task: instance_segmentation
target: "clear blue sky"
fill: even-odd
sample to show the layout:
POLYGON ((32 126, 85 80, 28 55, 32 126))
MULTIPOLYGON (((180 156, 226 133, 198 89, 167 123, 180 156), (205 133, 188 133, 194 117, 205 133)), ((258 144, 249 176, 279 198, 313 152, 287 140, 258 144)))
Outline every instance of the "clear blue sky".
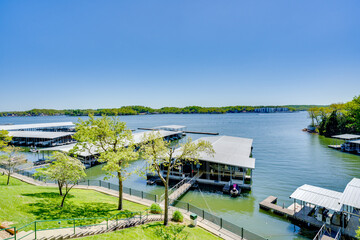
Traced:
POLYGON ((11 110, 25 110, 33 108, 90 108, 117 107, 125 105, 144 105, 153 107, 198 105, 205 106, 307 104, 325 104, 348 101, 360 93, 360 0, 339 1, 328 0, 320 1, 308 0, 294 1, 284 0, 232 1, 192 0, 170 1, 153 0, 135 1, 94 1, 90 0, 64 1, 23 1, 1 0, 0 5, 0 111, 11 110))

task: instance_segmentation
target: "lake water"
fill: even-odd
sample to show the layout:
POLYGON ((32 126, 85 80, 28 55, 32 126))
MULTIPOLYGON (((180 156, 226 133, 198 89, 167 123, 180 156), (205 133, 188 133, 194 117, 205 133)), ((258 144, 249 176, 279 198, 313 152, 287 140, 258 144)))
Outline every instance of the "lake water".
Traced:
MULTIPOLYGON (((256 167, 253 173, 253 186, 251 192, 238 198, 231 198, 227 195, 207 192, 197 190, 188 192, 182 199, 226 219, 264 237, 271 239, 308 239, 314 236, 297 227, 281 217, 259 209, 258 203, 270 195, 278 197, 278 203, 287 206, 293 202, 288 198, 296 188, 304 184, 309 184, 338 191, 343 191, 347 183, 354 177, 360 178, 360 156, 340 152, 327 147, 333 140, 316 135, 300 131, 310 123, 306 112, 297 112, 295 113, 279 113, 259 114, 249 113, 210 115, 206 114, 178 115, 173 114, 163 115, 124 116, 120 117, 132 130, 141 127, 150 127, 173 124, 184 125, 190 130, 212 132, 218 132, 222 135, 244 137, 254 139, 253 146, 253 156, 256 160, 256 167)), ((8 123, 19 124, 70 121, 77 122, 77 117, 58 116, 54 117, 0 117, 0 124, 8 123)), ((144 178, 134 175, 125 181, 125 186, 150 192, 161 193, 164 188, 155 186, 147 186, 144 178)), ((87 170, 88 177, 92 179, 104 179, 104 174, 100 165, 87 170)), ((144 161, 137 161, 132 164, 132 168, 141 167, 144 161)), ((36 159, 35 155, 28 152, 27 156, 31 159, 36 159)), ((204 135, 187 135, 195 139, 204 135)), ((109 180, 116 182, 116 178, 109 180)))

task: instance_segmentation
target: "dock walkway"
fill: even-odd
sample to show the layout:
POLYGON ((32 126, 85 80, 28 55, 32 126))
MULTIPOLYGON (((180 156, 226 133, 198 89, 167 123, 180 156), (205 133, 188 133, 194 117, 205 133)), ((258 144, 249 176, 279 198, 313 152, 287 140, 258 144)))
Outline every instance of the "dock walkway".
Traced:
MULTIPOLYGON (((169 192, 173 192, 169 195, 169 204, 171 205, 179 198, 183 195, 193 186, 197 179, 201 177, 203 173, 202 172, 198 172, 192 179, 185 178, 169 190, 169 192)), ((162 198, 164 198, 164 193, 160 198, 162 201, 161 200, 161 204, 164 204, 164 199, 163 201, 162 198)))
POLYGON ((294 214, 294 210, 290 208, 291 206, 288 208, 283 207, 276 204, 278 198, 273 196, 269 196, 259 204, 260 206, 260 208, 267 210, 271 210, 275 213, 279 215, 293 216, 294 214))

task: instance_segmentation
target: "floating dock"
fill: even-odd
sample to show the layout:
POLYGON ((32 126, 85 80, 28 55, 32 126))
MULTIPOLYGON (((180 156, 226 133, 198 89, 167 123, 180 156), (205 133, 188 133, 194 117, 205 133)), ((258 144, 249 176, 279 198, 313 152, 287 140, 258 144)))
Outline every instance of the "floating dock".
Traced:
POLYGON ((343 192, 339 192, 306 184, 299 187, 291 194, 290 198, 295 202, 288 207, 277 205, 277 197, 270 196, 258 204, 260 208, 266 210, 270 210, 276 214, 284 216, 296 222, 301 223, 309 227, 314 227, 320 229, 318 234, 315 239, 340 239, 340 235, 355 239, 356 231, 360 225, 360 179, 354 177, 347 185, 343 192))

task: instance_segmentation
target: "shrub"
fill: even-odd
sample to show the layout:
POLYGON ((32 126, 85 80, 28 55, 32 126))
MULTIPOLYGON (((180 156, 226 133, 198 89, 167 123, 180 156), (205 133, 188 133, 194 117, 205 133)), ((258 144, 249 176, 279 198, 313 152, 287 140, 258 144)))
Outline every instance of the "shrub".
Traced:
POLYGON ((173 221, 178 222, 182 222, 183 220, 183 216, 181 212, 177 210, 173 213, 173 218, 172 216, 173 221))
POLYGON ((152 204, 150 208, 150 212, 156 214, 162 213, 162 211, 161 207, 157 204, 153 203, 155 204, 152 204))

